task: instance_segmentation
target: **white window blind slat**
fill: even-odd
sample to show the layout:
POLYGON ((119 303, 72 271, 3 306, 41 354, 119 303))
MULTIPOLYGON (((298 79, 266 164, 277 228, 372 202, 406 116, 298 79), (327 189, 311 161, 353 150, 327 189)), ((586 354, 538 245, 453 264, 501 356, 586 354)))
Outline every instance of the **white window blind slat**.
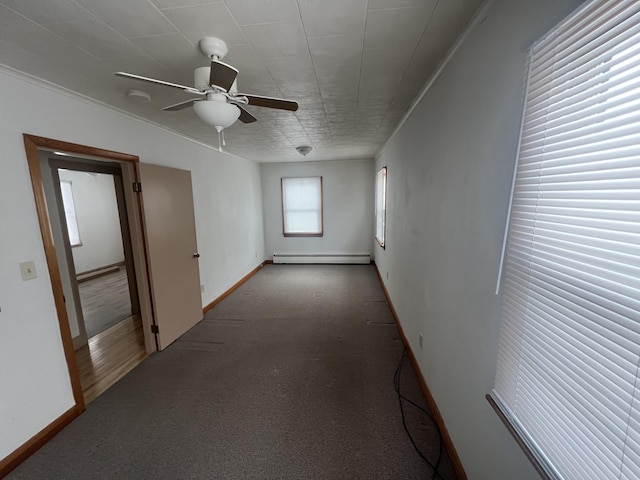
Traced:
POLYGON ((556 128, 560 118, 566 118, 568 122, 572 121, 577 112, 583 112, 585 116, 592 112, 596 112, 610 108, 615 105, 620 96, 633 95, 637 84, 634 72, 638 67, 636 33, 625 46, 619 46, 615 51, 608 51, 608 55, 612 56, 617 55, 616 62, 625 63, 625 69, 614 68, 607 62, 594 62, 589 65, 582 65, 580 70, 585 72, 582 77, 575 77, 578 65, 570 65, 575 69, 566 72, 566 77, 546 78, 538 78, 539 83, 546 84, 546 90, 533 90, 537 97, 530 96, 526 104, 529 114, 526 120, 526 125, 535 129, 545 125, 549 122, 549 128, 556 128), (565 81, 570 78, 571 82, 565 81))
MULTIPOLYGON (((632 342, 624 340, 624 344, 616 344, 615 340, 620 339, 622 335, 613 338, 601 329, 590 331, 599 319, 597 315, 591 315, 592 320, 586 320, 573 312, 576 311, 585 310, 584 306, 564 301, 557 295, 550 293, 545 295, 539 292, 532 294, 529 298, 530 308, 539 314, 545 312, 547 318, 556 314, 563 319, 564 324, 551 326, 544 324, 539 326, 535 324, 535 328, 553 328, 556 333, 561 334, 558 339, 563 340, 572 345, 576 342, 582 347, 580 351, 585 352, 597 362, 602 362, 609 357, 612 361, 612 365, 592 363, 593 369, 602 373, 609 372, 614 375, 607 380, 614 384, 623 378, 628 382, 632 382, 634 378, 627 377, 626 372, 631 370, 637 360, 637 356, 634 351, 632 342), (545 299, 548 304, 549 308, 545 308, 545 299), (558 310, 553 312, 550 307, 558 310)), ((611 384, 608 392, 617 390, 611 384)), ((628 404, 629 399, 625 399, 625 403, 628 404)))
MULTIPOLYGON (((609 135, 616 134, 616 129, 623 131, 640 122, 640 114, 637 109, 640 104, 640 77, 638 83, 638 91, 630 105, 628 96, 619 100, 626 105, 625 109, 610 110, 609 108, 597 107, 604 110, 591 115, 586 112, 574 120, 567 118, 567 122, 544 131, 530 133, 522 140, 522 147, 524 151, 529 151, 537 148, 544 147, 546 152, 550 149, 559 150, 571 145, 570 141, 575 140, 575 136, 579 135, 582 142, 587 143, 598 140, 604 132, 609 135)), ((636 133, 631 130, 631 134, 636 133)))
MULTIPOLYGON (((544 293, 531 294, 527 299, 527 303, 535 301, 540 302, 540 297, 547 298, 550 304, 555 304, 566 320, 571 319, 571 327, 577 335, 579 331, 588 344, 587 337, 598 343, 602 352, 614 352, 619 359, 615 364, 634 364, 637 358, 636 349, 638 334, 634 329, 620 324, 616 324, 614 320, 607 319, 601 315, 603 308, 595 308, 591 313, 589 309, 592 305, 584 305, 588 302, 561 305, 557 300, 558 295, 553 293, 553 288, 544 293), (587 310, 587 315, 579 316, 587 310)), ((618 372, 616 365, 611 365, 612 372, 618 372)), ((534 280, 532 291, 537 287, 534 280)), ((561 283, 556 291, 563 289, 561 283)), ((539 286, 545 280, 537 282, 539 286)))
POLYGON ((610 308, 622 309, 631 308, 630 312, 624 311, 630 315, 638 305, 637 298, 634 294, 637 290, 637 281, 628 275, 620 274, 615 271, 590 264, 575 256, 569 257, 563 257, 563 252, 551 251, 547 252, 539 248, 532 257, 530 268, 532 274, 539 268, 547 266, 558 278, 564 275, 572 278, 575 282, 583 285, 582 295, 586 297, 589 293, 587 286, 593 285, 592 289, 603 289, 612 302, 610 308), (563 261, 564 265, 562 269, 553 268, 559 261, 563 261))
POLYGON ((533 78, 545 71, 557 72, 566 68, 566 58, 573 60, 584 58, 583 64, 592 60, 588 54, 600 45, 610 42, 612 38, 618 39, 616 43, 621 43, 626 39, 625 34, 634 25, 633 18, 640 8, 629 1, 627 5, 617 2, 595 9, 583 19, 583 23, 566 24, 567 29, 561 26, 549 35, 549 37, 538 42, 532 49, 537 61, 532 68, 533 78), (621 29, 621 24, 627 28, 621 29))
MULTIPOLYGON (((526 385, 520 390, 523 398, 515 414, 522 422, 524 428, 532 434, 541 445, 552 442, 559 437, 563 438, 562 449, 544 452, 556 466, 561 467, 560 460, 567 466, 561 471, 566 472, 562 478, 579 480, 601 478, 611 478, 597 459, 606 449, 589 447, 595 443, 590 436, 596 435, 598 431, 588 431, 581 428, 583 416, 576 412, 576 405, 571 403, 568 407, 562 403, 552 404, 545 404, 544 399, 554 396, 559 396, 557 392, 548 387, 547 375, 531 369, 532 364, 527 364, 527 368, 523 371, 523 375, 536 381, 535 387, 526 385), (585 450, 595 452, 587 458, 583 458, 585 450)), ((608 457, 620 457, 622 449, 618 442, 608 442, 608 457)))
POLYGON ((591 0, 532 47, 527 93, 503 266, 502 324, 493 398, 552 479, 601 479, 640 478, 640 2, 591 0))
MULTIPOLYGON (((545 160, 545 171, 558 172, 592 171, 595 169, 604 173, 620 169, 631 168, 635 168, 640 157, 640 154, 632 151, 623 153, 619 150, 615 152, 608 151, 600 152, 599 156, 592 155, 583 158, 577 157, 564 158, 549 160, 545 160), (613 152, 619 158, 611 159, 610 157, 613 152)), ((532 179, 537 182, 541 182, 540 173, 541 169, 532 162, 533 157, 527 157, 518 170, 519 177, 518 181, 522 182, 528 179, 532 179)))
MULTIPOLYGON (((572 432, 566 437, 571 437, 574 441, 579 439, 581 444, 576 455, 569 455, 580 459, 580 452, 585 450, 584 444, 598 445, 594 450, 594 456, 600 456, 615 461, 620 458, 624 443, 620 441, 621 435, 625 429, 626 419, 618 419, 621 428, 612 427, 610 417, 603 417, 597 418, 598 412, 589 408, 593 401, 588 396, 575 402, 564 401, 551 405, 544 405, 544 399, 554 395, 565 398, 570 385, 565 378, 559 379, 568 383, 563 385, 560 381, 555 383, 549 379, 542 365, 537 368, 528 370, 528 376, 537 380, 535 388, 523 393, 524 400, 519 406, 519 414, 526 423, 531 424, 530 428, 543 432, 564 424, 561 430, 572 432), (585 419, 589 419, 589 423, 595 423, 599 428, 595 429, 587 429, 583 427, 585 419), (538 427, 541 417, 545 417, 547 421, 538 427), (534 412, 534 405, 538 407, 534 412)), ((582 478, 603 478, 591 475, 582 478)))
MULTIPOLYGON (((555 50, 548 68, 542 70, 534 68, 531 75, 530 90, 527 105, 532 106, 545 97, 551 89, 561 86, 570 92, 573 87, 583 84, 587 87, 601 82, 600 75, 611 70, 603 64, 603 58, 609 58, 620 55, 636 46, 634 39, 640 29, 634 19, 631 17, 619 23, 604 29, 604 36, 599 37, 597 42, 586 43, 580 42, 572 43, 572 47, 580 47, 579 51, 573 50, 570 55, 562 55, 561 50, 555 50), (589 77, 593 80, 585 82, 589 77)), ((618 59, 624 61, 631 57, 627 55, 618 59)), ((568 92, 560 90, 558 95, 567 95, 568 92)))
POLYGON ((574 112, 564 111, 560 118, 552 118, 548 115, 541 115, 537 118, 530 118, 527 124, 527 135, 523 137, 523 144, 527 145, 542 136, 552 137, 558 133, 575 130, 582 127, 597 124, 610 117, 616 118, 637 112, 636 97, 636 91, 624 91, 623 94, 613 97, 609 97, 605 103, 595 103, 590 100, 578 106, 582 107, 574 112))
POLYGON ((579 42, 583 42, 590 41, 593 37, 593 32, 602 28, 603 25, 616 24, 611 20, 617 15, 626 7, 619 3, 595 2, 590 2, 573 17, 561 23, 548 34, 546 38, 541 39, 532 49, 539 60, 535 65, 543 63, 551 57, 551 62, 558 50, 565 51, 570 54, 573 51, 571 46, 579 42), (561 46, 565 48, 557 48, 561 46))
POLYGON ((292 178, 281 178, 283 222, 283 232, 285 236, 321 236, 323 232, 322 203, 322 177, 290 177, 292 178))
MULTIPOLYGON (((601 166, 596 162, 624 162, 637 160, 640 156, 637 151, 637 145, 633 144, 628 146, 615 149, 590 151, 576 155, 563 155, 545 156, 545 166, 580 164, 593 162, 592 168, 598 168, 601 166)), ((521 150, 518 172, 523 171, 530 171, 537 167, 540 171, 540 165, 536 163, 542 153, 539 149, 535 149, 533 154, 525 154, 521 150)))

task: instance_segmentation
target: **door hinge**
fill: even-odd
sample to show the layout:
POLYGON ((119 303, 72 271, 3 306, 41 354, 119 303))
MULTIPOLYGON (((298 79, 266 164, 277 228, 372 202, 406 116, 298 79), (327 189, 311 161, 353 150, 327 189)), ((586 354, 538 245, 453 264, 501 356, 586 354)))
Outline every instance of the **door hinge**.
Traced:
POLYGON ((132 187, 134 192, 138 192, 138 193, 142 191, 141 183, 139 182, 133 182, 132 187))
POLYGON ((151 332, 155 334, 159 334, 159 329, 158 325, 151 325, 151 332))

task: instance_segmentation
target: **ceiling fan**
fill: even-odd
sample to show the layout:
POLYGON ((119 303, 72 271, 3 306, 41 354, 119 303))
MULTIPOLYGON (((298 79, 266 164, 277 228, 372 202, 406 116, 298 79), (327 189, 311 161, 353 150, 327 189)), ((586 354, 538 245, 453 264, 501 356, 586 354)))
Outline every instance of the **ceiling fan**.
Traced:
POLYGON ((115 75, 136 80, 172 87, 200 97, 187 100, 162 108, 167 111, 176 111, 193 106, 195 113, 206 123, 213 126, 218 132, 220 141, 222 130, 230 126, 238 119, 244 123, 253 123, 258 119, 241 106, 246 105, 253 105, 262 107, 293 111, 298 110, 298 105, 295 101, 284 99, 241 93, 237 93, 237 82, 238 70, 220 60, 229 52, 226 43, 218 38, 210 37, 203 37, 199 43, 200 50, 211 60, 211 66, 196 68, 194 72, 194 87, 187 86, 124 72, 116 72, 115 75))

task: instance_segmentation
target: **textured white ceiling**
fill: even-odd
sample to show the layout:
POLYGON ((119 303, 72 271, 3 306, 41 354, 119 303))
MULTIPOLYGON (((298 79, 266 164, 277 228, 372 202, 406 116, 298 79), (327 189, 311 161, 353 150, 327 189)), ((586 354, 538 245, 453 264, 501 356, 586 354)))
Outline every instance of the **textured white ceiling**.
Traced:
POLYGON ((246 93, 289 98, 301 105, 297 113, 254 107, 246 107, 259 121, 252 124, 237 123, 225 130, 228 152, 260 162, 369 158, 375 156, 483 0, 72 0, 0 0, 0 63, 51 82, 149 120, 210 145, 218 146, 216 130, 200 121, 191 108, 175 112, 164 112, 160 108, 190 98, 181 91, 113 76, 117 70, 192 86, 194 68, 208 64, 197 43, 204 36, 216 36, 227 42, 230 51, 224 61, 239 69, 239 90, 246 93), (150 104, 136 104, 125 96, 129 89, 145 90, 153 96, 150 104), (305 157, 299 156, 294 147, 308 144, 315 149, 305 157))

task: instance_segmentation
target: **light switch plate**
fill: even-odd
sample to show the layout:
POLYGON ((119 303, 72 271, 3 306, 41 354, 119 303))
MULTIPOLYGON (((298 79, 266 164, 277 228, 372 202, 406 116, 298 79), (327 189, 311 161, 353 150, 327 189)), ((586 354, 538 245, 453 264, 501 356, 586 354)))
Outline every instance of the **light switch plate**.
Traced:
POLYGON ((20 267, 22 278, 24 281, 37 278, 37 274, 34 261, 28 261, 20 263, 20 267))

